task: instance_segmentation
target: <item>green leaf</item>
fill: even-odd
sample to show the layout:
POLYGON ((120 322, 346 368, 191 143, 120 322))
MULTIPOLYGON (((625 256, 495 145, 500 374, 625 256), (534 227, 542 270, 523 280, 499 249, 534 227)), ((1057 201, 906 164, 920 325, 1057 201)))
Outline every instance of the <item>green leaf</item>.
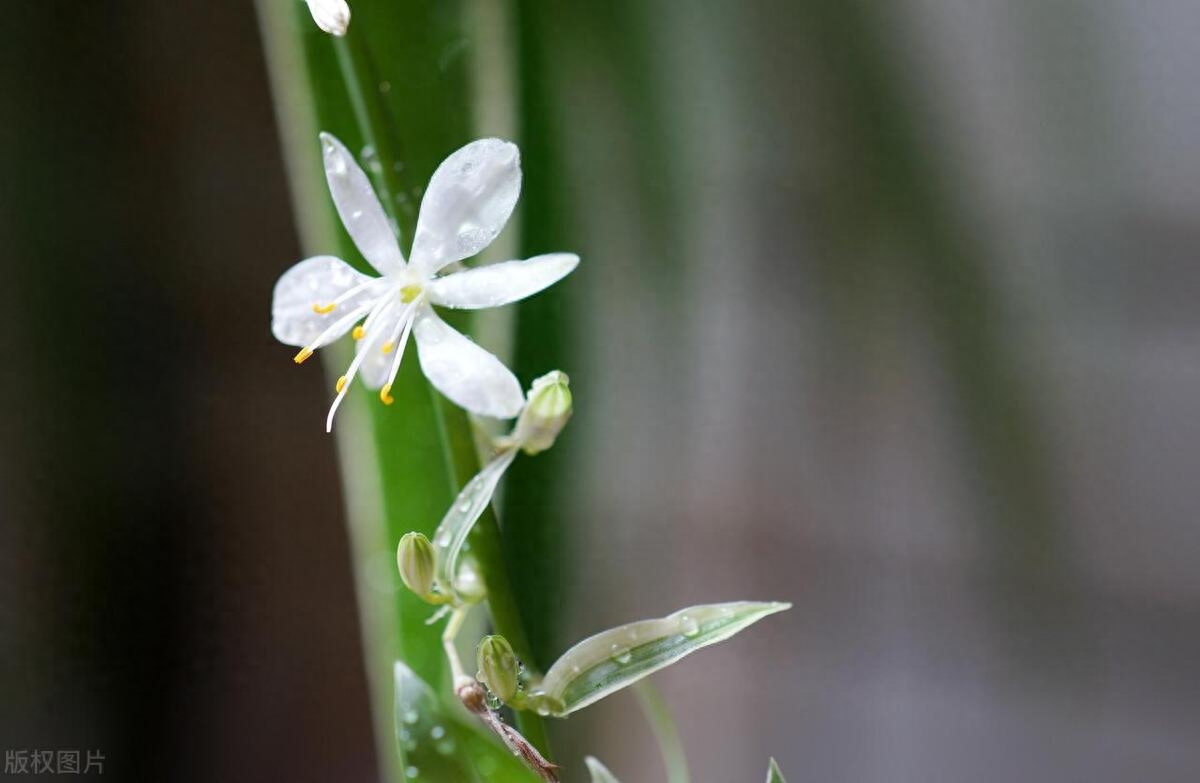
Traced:
POLYGON ((591 775, 591 783, 621 783, 597 758, 590 756, 586 756, 585 761, 591 775))
POLYGON ((394 707, 396 746, 406 779, 421 781, 444 781, 448 783, 476 783, 480 781, 532 782, 539 779, 497 742, 482 736, 475 725, 444 709, 431 687, 402 662, 397 661, 394 666, 394 707))
POLYGON ((458 565, 464 545, 475 524, 491 502, 498 483, 517 454, 519 449, 512 448, 498 454, 470 480, 454 500, 435 532, 433 542, 437 556, 437 580, 441 589, 446 592, 455 592, 455 580, 458 574, 458 565))
POLYGON ((790 608, 790 603, 731 602, 686 608, 664 618, 634 622, 596 634, 571 648, 550 667, 543 680, 530 695, 530 703, 538 712, 562 717, 578 710, 661 669, 702 648, 727 639, 766 616, 790 608))
POLYGON ((766 783, 786 783, 786 782, 774 758, 771 758, 767 775, 766 783))

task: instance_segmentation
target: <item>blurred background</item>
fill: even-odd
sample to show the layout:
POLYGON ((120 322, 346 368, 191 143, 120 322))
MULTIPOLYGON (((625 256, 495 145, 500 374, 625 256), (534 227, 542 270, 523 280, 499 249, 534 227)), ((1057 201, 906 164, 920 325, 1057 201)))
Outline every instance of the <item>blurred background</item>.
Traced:
MULTIPOLYGON (((504 131, 526 147, 525 239, 580 252, 585 263, 537 313, 562 336, 544 367, 516 366, 524 383, 550 365, 572 373, 577 415, 553 455, 516 465, 505 521, 519 553, 524 512, 563 519, 544 544, 568 552, 538 588, 560 620, 531 629, 548 655, 594 630, 691 604, 739 598, 792 600, 794 609, 655 678, 676 712, 697 783, 759 780, 771 754, 791 781, 1194 781, 1200 773, 1200 483, 1200 101, 1200 6, 1190 0, 902 0, 666 0, 571 3, 477 0, 461 52, 506 50, 513 87, 529 110, 504 131)), ((298 371, 268 331, 269 292, 277 276, 300 256, 256 19, 246 2, 88 3, 49 0, 6 8, 10 37, 0 52, 0 240, 4 287, 0 437, 0 748, 101 749, 116 780, 372 781, 376 771, 334 444, 321 430, 328 392, 319 373, 298 371)), ((556 728, 556 745, 573 770, 582 752, 598 754, 626 782, 662 780, 657 752, 630 695, 617 695, 556 728)))

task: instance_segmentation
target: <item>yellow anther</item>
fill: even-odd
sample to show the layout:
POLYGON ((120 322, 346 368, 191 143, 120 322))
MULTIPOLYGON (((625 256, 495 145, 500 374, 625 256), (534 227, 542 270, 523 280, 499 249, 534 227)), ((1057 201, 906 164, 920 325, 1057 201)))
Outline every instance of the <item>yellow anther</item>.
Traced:
POLYGON ((414 284, 410 284, 400 288, 400 298, 403 303, 410 303, 416 299, 421 294, 422 288, 418 285, 414 284))
POLYGON ((380 400, 386 405, 390 405, 394 403, 394 398, 391 396, 390 391, 392 387, 392 383, 389 383, 384 385, 380 391, 380 400))
POLYGON ((312 308, 313 312, 317 314, 324 315, 333 312, 336 308, 336 304, 332 303, 324 305, 313 303, 312 308))
POLYGON ((305 347, 295 355, 293 361, 297 364, 301 364, 309 358, 313 353, 312 349, 305 347))
POLYGON ((389 340, 383 344, 381 349, 383 354, 390 354, 394 350, 395 346, 394 341, 389 340))
POLYGON ((335 390, 339 393, 343 391, 346 385, 347 381, 347 376, 340 376, 337 380, 335 386, 335 390))
POLYGON ((356 325, 352 331, 352 338, 357 341, 362 339, 366 333, 364 328, 360 325, 356 325))

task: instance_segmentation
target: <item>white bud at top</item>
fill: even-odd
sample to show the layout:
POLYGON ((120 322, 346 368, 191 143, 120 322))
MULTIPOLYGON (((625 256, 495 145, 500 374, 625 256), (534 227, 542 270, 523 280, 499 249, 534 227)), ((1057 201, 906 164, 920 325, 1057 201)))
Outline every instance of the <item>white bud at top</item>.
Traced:
POLYGON ((349 6, 345 0, 306 0, 313 18, 315 22, 321 30, 339 37, 345 35, 350 21, 351 14, 349 6))
POLYGON ((512 437, 527 454, 536 454, 551 447, 572 413, 573 398, 569 388, 569 377, 561 371, 552 371, 534 381, 528 393, 526 404, 520 414, 512 437))

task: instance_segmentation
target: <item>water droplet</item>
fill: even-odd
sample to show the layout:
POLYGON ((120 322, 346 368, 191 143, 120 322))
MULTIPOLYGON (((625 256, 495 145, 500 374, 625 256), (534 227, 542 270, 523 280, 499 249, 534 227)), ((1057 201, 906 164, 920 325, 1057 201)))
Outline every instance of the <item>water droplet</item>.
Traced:
POLYGON ((610 658, 620 664, 626 664, 630 662, 632 656, 629 650, 615 643, 610 647, 610 658))
POLYGON ((685 615, 680 618, 682 632, 685 637, 694 637, 699 634, 700 631, 698 622, 693 618, 687 615, 685 615))
POLYGON ((379 83, 379 90, 382 94, 386 94, 390 92, 391 86, 390 82, 385 80, 379 83))
POLYGON ((436 725, 431 728, 430 735, 434 740, 442 739, 446 733, 444 727, 436 725))
POLYGON ((414 709, 408 709, 403 714, 402 719, 405 724, 415 724, 419 718, 418 712, 414 709))
POLYGON ((466 513, 471 510, 472 505, 471 501, 467 500, 460 504, 459 509, 460 513, 466 513))
POLYGON ((436 743, 436 751, 442 755, 451 755, 455 749, 455 744, 453 740, 449 738, 443 740, 436 743))
POLYGON ((380 161, 378 153, 372 145, 367 145, 363 147, 360 155, 364 166, 373 174, 378 174, 382 173, 382 165, 380 161))
POLYGON ((436 536, 434 542, 436 546, 443 547, 449 546, 451 539, 451 532, 447 529, 439 532, 436 536))
POLYGON ((418 777, 419 771, 417 767, 409 765, 405 770, 406 777, 410 779, 418 777))

